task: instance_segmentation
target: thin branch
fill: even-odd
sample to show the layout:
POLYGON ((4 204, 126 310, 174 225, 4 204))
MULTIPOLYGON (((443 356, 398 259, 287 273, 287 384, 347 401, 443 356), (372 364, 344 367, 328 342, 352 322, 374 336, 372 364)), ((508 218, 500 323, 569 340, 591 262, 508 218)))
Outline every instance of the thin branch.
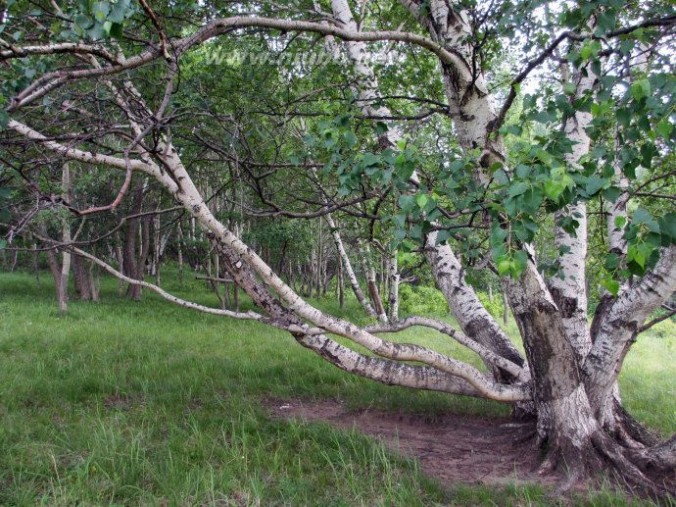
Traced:
MULTIPOLYGON (((410 32, 387 31, 356 32, 325 24, 294 20, 286 20, 253 16, 236 16, 216 20, 204 26, 193 35, 179 39, 171 43, 177 57, 195 46, 215 37, 226 34, 238 29, 254 27, 314 33, 324 36, 333 36, 346 41, 361 41, 365 42, 394 41, 403 42, 419 46, 433 53, 445 64, 460 68, 464 66, 462 59, 431 39, 410 32)), ((157 48, 152 48, 134 57, 121 61, 117 61, 108 67, 81 69, 66 71, 61 70, 44 74, 14 98, 8 109, 10 112, 26 105, 40 98, 52 90, 68 82, 104 76, 108 76, 135 69, 164 56, 164 52, 157 48)), ((46 45, 43 54, 53 54, 56 50, 58 45, 46 45)))
POLYGON ((249 320, 264 321, 265 317, 257 313, 251 311, 245 312, 235 312, 227 310, 212 308, 189 301, 184 300, 167 292, 160 287, 148 282, 131 278, 126 276, 102 260, 78 248, 72 246, 65 248, 72 252, 93 262, 115 277, 129 284, 139 285, 152 291, 158 294, 165 299, 180 306, 191 309, 210 314, 229 317, 241 320, 249 320))
POLYGON ((667 310, 667 313, 650 321, 642 326, 638 331, 639 334, 644 332, 651 328, 655 325, 668 319, 675 315, 676 315, 676 308, 672 308, 665 304, 663 308, 667 310))
POLYGON ((461 332, 454 329, 446 323, 430 318, 416 316, 412 316, 397 322, 385 324, 381 323, 375 324, 367 327, 366 330, 375 333, 385 333, 398 332, 415 326, 428 327, 448 336, 477 354, 483 359, 500 368, 517 378, 523 377, 524 373, 524 369, 512 362, 500 356, 479 343, 471 339, 461 332))

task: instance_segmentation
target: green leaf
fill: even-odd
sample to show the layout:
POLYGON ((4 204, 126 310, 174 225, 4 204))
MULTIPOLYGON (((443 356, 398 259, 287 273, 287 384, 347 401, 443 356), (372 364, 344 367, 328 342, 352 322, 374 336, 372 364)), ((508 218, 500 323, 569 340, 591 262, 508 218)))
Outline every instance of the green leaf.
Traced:
POLYGON ((498 272, 500 276, 510 276, 514 268, 514 263, 511 259, 507 258, 498 262, 497 267, 498 272))
POLYGON ((615 113, 617 119, 621 126, 627 127, 631 124, 632 114, 630 110, 626 108, 618 108, 615 113))
POLYGON ((600 42, 596 40, 589 40, 580 50, 580 58, 585 61, 597 56, 601 48, 600 42))
POLYGON ((122 23, 129 13, 131 11, 130 6, 131 0, 117 0, 113 5, 108 16, 108 20, 114 23, 122 23))
POLYGON ((563 89, 564 93, 567 95, 574 95, 576 92, 576 85, 573 83, 568 82, 564 84, 563 89))
POLYGON ((416 204, 416 200, 415 196, 409 195, 402 195, 399 199, 399 205, 402 211, 409 212, 414 209, 416 204))
POLYGON ((614 296, 617 296, 620 286, 619 282, 611 278, 605 278, 601 280, 601 285, 609 292, 614 296))
POLYGON ((443 229, 445 230, 442 230, 438 231, 436 238, 436 245, 442 244, 446 242, 451 236, 451 234, 449 230, 443 229))
POLYGON ((524 193, 522 197, 522 203, 525 211, 531 214, 535 214, 544 199, 544 195, 543 191, 539 188, 531 188, 524 193))
POLYGON ((646 257, 639 250, 636 245, 630 245, 627 252, 627 259, 630 264, 633 263, 637 264, 641 268, 645 268, 646 257))
POLYGON ((531 167, 523 164, 519 164, 515 169, 515 172, 518 177, 524 179, 528 178, 530 175, 532 170, 531 167))
POLYGON ((534 121, 545 124, 551 122, 555 121, 557 119, 556 114, 550 112, 544 111, 540 111, 531 117, 534 121))
POLYGON ((558 198, 565 189, 565 186, 559 181, 554 180, 550 180, 545 182, 544 186, 544 190, 547 197, 553 201, 558 201, 558 198))
POLYGON ((528 261, 528 257, 526 251, 520 250, 514 254, 515 270, 513 274, 515 278, 519 277, 524 271, 527 265, 528 261))
POLYGON ((382 135, 388 132, 388 128, 387 124, 381 121, 377 121, 375 125, 375 131, 378 136, 382 135))
POLYGON ((641 79, 637 80, 630 86, 630 92, 632 96, 635 100, 640 100, 643 98, 648 98, 651 94, 651 86, 649 81, 646 77, 641 79))
POLYGON ((523 182, 517 182, 509 188, 509 195, 512 197, 518 196, 526 192, 530 187, 531 186, 527 183, 523 182))
POLYGON ((540 149, 536 151, 536 156, 544 165, 549 166, 551 166, 554 160, 553 156, 545 150, 544 149, 540 149))
POLYGON ((418 194, 416 198, 416 202, 418 206, 420 209, 424 209, 427 204, 429 201, 429 199, 427 195, 423 193, 419 194, 418 194))
POLYGON ((491 233, 491 240, 492 244, 496 245, 500 244, 507 238, 508 234, 508 230, 501 227, 497 223, 493 225, 491 233))
POLYGON ((658 223, 649 211, 644 208, 637 208, 632 217, 634 224, 639 225, 645 225, 650 231, 658 233, 660 232, 660 227, 658 223))
POLYGON ((607 182, 607 180, 596 175, 592 175, 587 179, 586 186, 586 192, 589 196, 593 196, 605 186, 607 182))
POLYGON ((358 140, 356 136, 353 132, 346 132, 343 136, 344 139, 346 144, 349 148, 353 148, 354 147, 358 144, 358 140))
POLYGON ((106 18, 110 11, 110 6, 109 2, 100 1, 94 3, 92 10, 95 20, 99 22, 103 22, 106 18))
POLYGON ((612 271, 616 269, 619 265, 621 260, 620 256, 615 253, 610 253, 606 258, 605 263, 605 267, 607 270, 612 271))
POLYGON ((93 22, 90 17, 82 14, 79 14, 75 16, 74 20, 76 25, 83 29, 87 29, 91 27, 93 23, 93 22))
POLYGON ((610 187, 606 189, 604 189, 602 194, 604 198, 608 201, 613 203, 617 201, 622 192, 622 190, 617 187, 613 186, 610 187))
POLYGON ((670 212, 665 215, 658 220, 660 232, 662 236, 663 240, 663 244, 665 244, 665 238, 671 244, 676 244, 676 212, 670 212))
POLYGON ((656 125, 655 130, 659 135, 668 140, 670 135, 673 130, 673 126, 666 117, 664 118, 656 125))
POLYGON ((367 167, 376 166, 380 165, 381 159, 378 155, 371 153, 364 153, 361 159, 361 165, 366 168, 367 167))

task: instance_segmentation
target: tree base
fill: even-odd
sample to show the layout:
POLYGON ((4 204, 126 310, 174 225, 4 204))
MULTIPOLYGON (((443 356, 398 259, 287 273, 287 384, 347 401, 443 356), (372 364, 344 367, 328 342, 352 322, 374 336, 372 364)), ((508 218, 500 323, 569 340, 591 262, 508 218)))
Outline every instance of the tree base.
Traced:
POLYGON ((621 442, 601 430, 594 431, 582 447, 559 441, 558 445, 548 447, 538 470, 538 475, 557 475, 560 479, 557 494, 568 492, 581 482, 591 477, 608 476, 624 490, 636 495, 647 496, 656 500, 663 500, 669 497, 676 497, 676 436, 668 441, 653 447, 644 447, 639 450, 627 447, 621 442))

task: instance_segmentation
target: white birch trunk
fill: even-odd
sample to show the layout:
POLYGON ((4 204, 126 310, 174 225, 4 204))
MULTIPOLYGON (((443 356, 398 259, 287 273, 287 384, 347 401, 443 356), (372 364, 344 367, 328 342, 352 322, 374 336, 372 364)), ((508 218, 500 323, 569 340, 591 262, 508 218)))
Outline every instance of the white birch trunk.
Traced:
MULTIPOLYGON (((524 366, 525 362, 517 350, 498 324, 481 303, 475 291, 464 279, 464 271, 461 264, 449 246, 444 244, 435 245, 437 233, 435 232, 428 236, 425 253, 434 275, 438 287, 444 295, 451 311, 464 333, 492 351, 520 366, 524 366)), ((496 375, 500 376, 499 371, 493 371, 496 375)))
POLYGON ((584 363, 585 380, 591 401, 598 418, 607 426, 613 424, 615 384, 623 361, 636 338, 639 329, 648 316, 663 304, 676 290, 676 245, 662 250, 660 259, 654 269, 648 273, 636 284, 626 287, 603 317, 596 334, 595 341, 584 363))
MULTIPOLYGON (((436 245, 436 234, 427 241, 426 256, 434 274, 437 285, 444 295, 451 311, 467 335, 499 354, 521 365, 525 362, 492 316, 486 311, 472 287, 466 283, 460 264, 448 243, 436 245), (464 313, 470 309, 469 317, 464 313)), ((349 41, 345 43, 360 79, 358 90, 364 115, 390 116, 390 112, 384 105, 373 109, 371 99, 377 96, 378 82, 377 78, 364 59, 366 49, 364 43, 349 41)), ((470 147, 475 147, 479 140, 484 139, 486 126, 495 115, 487 100, 482 95, 466 106, 466 114, 474 112, 481 113, 476 121, 455 123, 460 140, 470 147)), ((345 27, 355 31, 359 30, 346 0, 332 0, 333 13, 336 20, 340 21, 345 27)), ((395 146, 401 137, 401 131, 395 127, 387 131, 388 144, 395 146)), ((417 183, 419 177, 414 173, 412 180, 417 183)), ((437 5, 437 16, 444 16, 437 5)), ((449 93, 456 101, 457 94, 449 93)), ((448 25, 444 24, 443 30, 448 31, 448 25)), ((471 78, 465 77, 469 83, 471 78)))
POLYGON ((398 266, 397 252, 395 250, 390 256, 388 262, 389 295, 388 296, 388 317, 391 322, 395 322, 399 320, 399 294, 400 276, 398 266))
POLYGON ((617 199, 614 203, 606 200, 604 203, 604 209, 607 214, 607 229, 608 245, 609 251, 619 256, 623 259, 626 255, 627 249, 627 243, 624 236, 628 220, 627 209, 629 198, 627 191, 629 187, 629 179, 623 174, 619 158, 620 149, 619 142, 619 136, 615 137, 615 146, 616 158, 613 165, 615 177, 615 184, 621 192, 617 199))
MULTIPOLYGON (((579 224, 574 234, 570 234, 559 225, 555 226, 555 243, 560 252, 559 265, 559 274, 548 281, 550 289, 562 315, 566 334, 576 352, 579 361, 583 361, 591 347, 591 339, 587 311, 588 302, 586 284, 587 236, 587 210, 584 202, 570 205, 556 213, 555 219, 557 223, 565 219, 573 219, 579 224)), ((573 145, 572 152, 566 155, 566 162, 573 171, 579 170, 579 161, 590 151, 590 139, 586 131, 592 119, 591 113, 578 111, 564 125, 565 134, 573 145)), ((579 98, 592 92, 597 77, 588 66, 585 73, 580 73, 574 78, 577 82, 575 98, 579 98)))
POLYGON ((365 296, 361 288, 357 277, 345 248, 338 228, 330 213, 324 216, 330 230, 343 267, 356 298, 365 311, 370 316, 376 316, 376 312, 371 304, 365 296))
MULTIPOLYGON (((60 313, 65 314, 68 308, 68 286, 71 264, 71 253, 63 249, 62 254, 62 262, 60 276, 60 283, 57 284, 57 296, 60 313)), ((67 203, 70 199, 70 194, 72 186, 69 163, 64 163, 62 170, 62 197, 67 203)), ((71 241, 71 234, 70 225, 67 219, 63 216, 62 221, 62 242, 68 245, 71 241)))
POLYGON ((360 240, 359 243, 359 251, 367 283, 370 298, 378 318, 382 322, 388 322, 388 318, 384 307, 378 287, 376 273, 371 257, 371 253, 369 245, 360 240))

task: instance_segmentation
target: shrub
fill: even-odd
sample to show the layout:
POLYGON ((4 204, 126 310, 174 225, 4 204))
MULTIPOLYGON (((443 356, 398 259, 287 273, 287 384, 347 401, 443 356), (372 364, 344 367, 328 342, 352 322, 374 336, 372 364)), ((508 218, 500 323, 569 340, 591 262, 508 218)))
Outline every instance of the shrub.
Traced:
POLYGON ((479 299, 489 313, 495 318, 502 318, 504 310, 502 295, 498 293, 493 296, 492 301, 488 293, 481 291, 477 291, 477 295, 479 299))
POLYGON ((402 314, 432 315, 439 316, 444 316, 448 314, 448 308, 447 303, 442 293, 434 287, 418 286, 414 287, 405 284, 400 287, 400 307, 402 314))

